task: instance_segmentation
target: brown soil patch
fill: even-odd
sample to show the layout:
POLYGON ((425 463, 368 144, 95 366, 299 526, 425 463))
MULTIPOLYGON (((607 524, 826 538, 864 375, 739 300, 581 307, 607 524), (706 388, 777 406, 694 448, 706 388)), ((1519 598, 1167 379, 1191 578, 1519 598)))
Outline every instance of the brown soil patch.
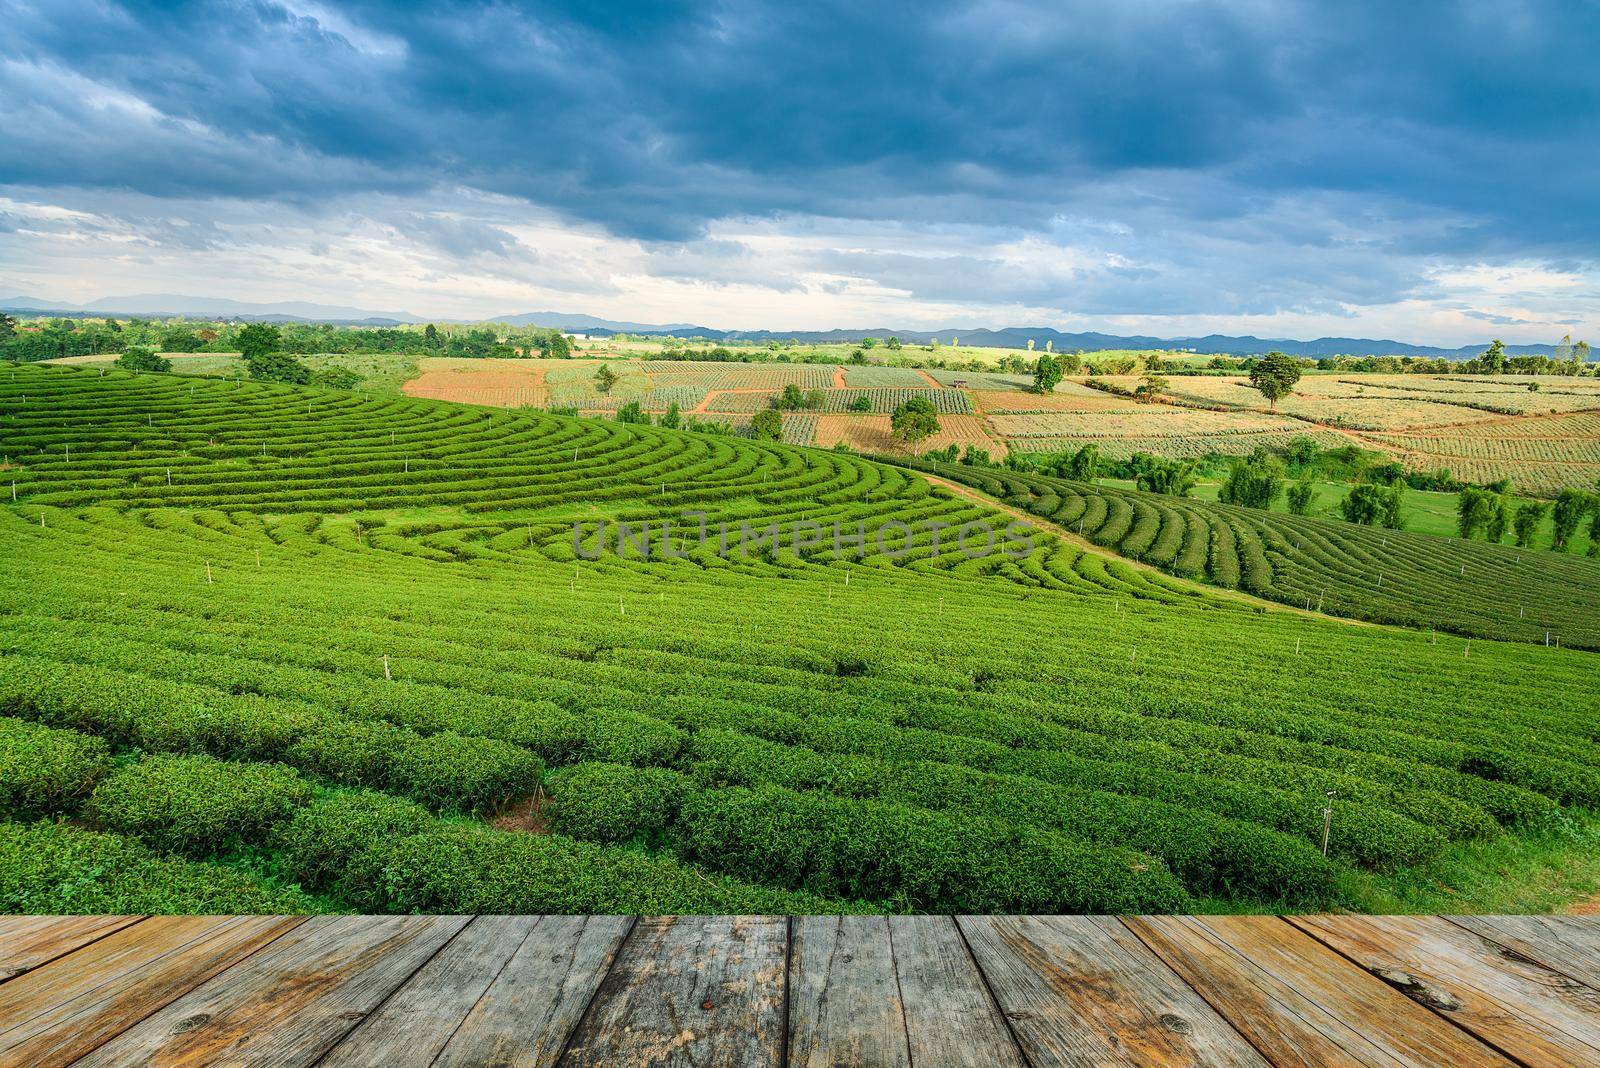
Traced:
POLYGON ((544 811, 549 799, 541 788, 533 795, 505 805, 489 822, 494 829, 539 835, 550 834, 549 821, 544 811))
POLYGON ((1002 458, 1008 451, 1006 444, 991 435, 981 419, 971 415, 939 415, 941 428, 938 433, 910 447, 892 437, 891 416, 879 414, 826 414, 818 416, 814 443, 817 447, 828 448, 841 442, 858 451, 889 455, 919 454, 954 444, 960 447, 968 445, 987 450, 992 458, 1002 458))

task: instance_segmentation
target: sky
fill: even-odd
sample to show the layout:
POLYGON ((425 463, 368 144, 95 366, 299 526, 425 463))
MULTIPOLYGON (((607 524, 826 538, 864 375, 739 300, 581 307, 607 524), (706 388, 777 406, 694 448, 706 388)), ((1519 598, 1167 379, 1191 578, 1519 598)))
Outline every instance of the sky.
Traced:
POLYGON ((300 300, 463 319, 545 310, 732 328, 1049 326, 1116 333, 1387 337, 1434 345, 1600 338, 1600 1, 1252 0, 649 3, 355 2, 276 0, 149 4, 114 0, 0 0, 0 293, 67 301, 156 292, 259 301, 300 300))

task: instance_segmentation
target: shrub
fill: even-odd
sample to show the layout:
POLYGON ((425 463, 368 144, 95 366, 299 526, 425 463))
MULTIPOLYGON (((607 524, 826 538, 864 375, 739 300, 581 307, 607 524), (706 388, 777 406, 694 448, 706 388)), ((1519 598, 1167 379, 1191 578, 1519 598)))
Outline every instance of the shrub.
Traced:
POLYGON ((0 914, 301 914, 317 911, 316 904, 294 888, 274 888, 237 870, 210 864, 154 856, 138 843, 114 835, 76 829, 60 823, 42 822, 32 824, 0 823, 0 914))
MULTIPOLYGON (((323 889, 343 883, 354 859, 367 849, 426 830, 433 821, 425 809, 415 803, 376 792, 362 791, 342 794, 307 806, 280 827, 278 837, 284 851, 286 874, 308 888, 323 889)), ((365 900, 374 888, 345 886, 346 894, 354 900, 365 900)))
POLYGON ((111 766, 110 749, 101 739, 69 730, 54 729, 16 719, 0 718, 0 813, 9 818, 27 817, 60 811, 88 794, 111 766))
POLYGON ((551 799, 546 811, 555 830, 572 837, 606 844, 634 838, 650 839, 661 834, 676 817, 679 805, 692 786, 689 780, 674 771, 652 768, 639 769, 615 764, 585 763, 558 772, 550 782, 551 799))
POLYGON ((656 914, 817 913, 845 911, 840 903, 704 874, 671 859, 554 836, 537 836, 499 831, 457 823, 375 846, 362 854, 352 880, 381 889, 371 903, 379 911, 438 913, 652 913, 656 914))
POLYGON ((423 737, 412 731, 381 721, 334 721, 304 735, 288 750, 287 759, 294 765, 336 782, 398 792, 437 810, 477 811, 532 792, 543 772, 538 757, 519 746, 489 738, 469 737, 447 731, 423 737))
POLYGON ((99 784, 84 809, 87 817, 104 829, 135 835, 156 849, 204 856, 252 842, 310 799, 312 787, 291 769, 280 765, 232 763, 199 754, 195 756, 153 756, 118 770, 99 784))

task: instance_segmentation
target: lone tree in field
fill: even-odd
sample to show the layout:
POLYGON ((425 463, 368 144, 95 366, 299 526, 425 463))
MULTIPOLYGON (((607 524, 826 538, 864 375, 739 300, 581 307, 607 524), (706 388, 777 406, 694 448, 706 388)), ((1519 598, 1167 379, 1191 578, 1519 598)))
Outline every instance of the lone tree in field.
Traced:
POLYGON ((171 370, 171 361, 160 356, 148 348, 140 347, 130 347, 115 360, 115 366, 124 370, 165 372, 171 370))
POLYGON ((1290 395, 1301 376, 1300 366, 1293 358, 1281 352, 1275 351, 1268 353, 1249 371, 1251 385, 1266 397, 1274 410, 1278 399, 1290 395))
POLYGON ((619 379, 618 375, 610 369, 609 365, 603 365, 595 372, 594 381, 597 391, 606 395, 616 384, 619 379))
POLYGON ((1486 490, 1475 487, 1468 487, 1459 492, 1457 508, 1457 526, 1459 536, 1464 539, 1472 539, 1479 530, 1486 529, 1494 517, 1496 500, 1496 495, 1486 490))
POLYGON ((1310 474, 1308 474, 1287 490, 1286 501, 1289 512, 1295 515, 1308 515, 1314 498, 1314 486, 1310 474))
POLYGON ((282 347, 282 333, 277 327, 263 323, 251 323, 242 328, 237 335, 236 342, 243 357, 247 360, 274 352, 282 347))
POLYGON ((1152 373, 1144 374, 1141 384, 1134 390, 1134 396, 1144 403, 1152 403, 1169 387, 1169 379, 1152 373))
POLYGON ((896 408, 891 415, 891 429, 894 437, 909 444, 913 444, 939 432, 940 426, 936 410, 930 401, 922 397, 912 397, 896 408))
POLYGON ((1567 551, 1570 540, 1577 531, 1583 517, 1591 506, 1591 500, 1588 494, 1581 491, 1568 488, 1561 491, 1555 500, 1552 513, 1552 548, 1557 551, 1567 551))
POLYGON ((1051 392, 1063 377, 1063 370, 1059 361, 1053 355, 1045 354, 1039 357, 1035 364, 1033 375, 1034 379, 1033 391, 1041 394, 1051 392))
POLYGON ((1548 511, 1550 506, 1544 503, 1525 502, 1518 510, 1513 521, 1515 545, 1522 548, 1530 547, 1539 527, 1548 511))
POLYGON ((310 383, 312 375, 310 369, 291 355, 283 352, 270 351, 247 356, 245 360, 250 377, 256 380, 275 381, 302 385, 310 383))

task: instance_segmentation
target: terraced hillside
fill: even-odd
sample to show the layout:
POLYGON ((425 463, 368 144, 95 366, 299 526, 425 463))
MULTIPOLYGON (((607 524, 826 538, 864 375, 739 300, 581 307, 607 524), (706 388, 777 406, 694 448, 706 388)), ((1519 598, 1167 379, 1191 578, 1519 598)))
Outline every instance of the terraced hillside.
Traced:
POLYGON ((1023 508, 1126 557, 1186 577, 1303 608, 1363 620, 1491 638, 1600 648, 1600 562, 1567 554, 1360 526, 1324 518, 1291 515, 991 468, 895 460, 909 467, 970 485, 1013 506, 1023 508))
POLYGON ((0 369, 0 451, 16 484, 0 525, 0 911, 414 910, 527 912, 929 910, 1023 912, 1188 910, 1206 902, 1272 907, 1364 906, 1396 865, 1419 865, 1460 846, 1557 827, 1564 808, 1600 805, 1591 654, 1517 644, 1457 640, 1266 610, 1037 532, 1030 556, 969 558, 946 523, 1007 519, 904 470, 838 454, 587 420, 255 384, 24 366, 0 369), (791 542, 720 554, 719 524, 808 521, 849 532, 890 518, 914 529, 911 545, 791 542), (676 559, 643 559, 633 543, 596 554, 595 531, 671 519, 676 559), (1335 791, 1328 857, 1321 849, 1327 791, 1335 791))

